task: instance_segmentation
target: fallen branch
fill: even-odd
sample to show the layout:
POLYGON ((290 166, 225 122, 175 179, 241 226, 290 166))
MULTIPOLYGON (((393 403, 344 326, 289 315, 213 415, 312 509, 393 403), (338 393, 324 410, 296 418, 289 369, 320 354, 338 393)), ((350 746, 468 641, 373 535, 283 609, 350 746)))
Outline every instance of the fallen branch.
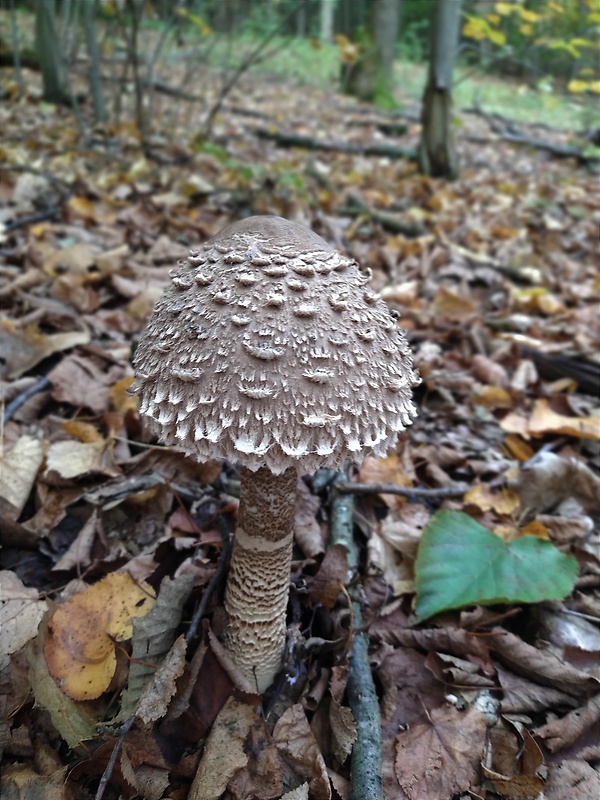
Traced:
POLYGON ((358 217, 363 216, 379 224, 386 230, 395 234, 401 234, 410 238, 415 238, 426 234, 426 232, 423 226, 416 222, 403 220, 397 215, 387 212, 380 211, 365 204, 361 199, 354 195, 348 195, 346 206, 335 207, 335 213, 341 216, 345 216, 358 217))
POLYGON ((412 487, 400 486, 396 484, 378 483, 346 483, 336 486, 336 490, 343 494, 391 494, 404 496, 413 498, 438 499, 452 497, 458 497, 463 495, 473 487, 462 484, 455 486, 430 488, 420 487, 412 487))
POLYGON ((3 416, 3 421, 5 425, 23 405, 32 397, 36 394, 46 389, 50 384, 48 378, 42 375, 34 384, 23 391, 12 400, 5 408, 3 416))
POLYGON ((399 159, 400 158, 417 159, 417 154, 415 150, 382 143, 361 144, 361 143, 336 140, 319 139, 307 135, 290 132, 273 130, 259 127, 254 129, 254 133, 260 137, 274 141, 282 147, 297 147, 312 150, 320 150, 354 154, 368 156, 375 156, 399 159))
MULTIPOLYGON (((348 658, 349 668, 347 690, 348 700, 357 725, 357 737, 352 751, 350 789, 350 800, 383 800, 382 774, 382 737, 380 708, 368 657, 369 636, 363 632, 354 634, 351 651, 348 658)), ((353 501, 350 495, 339 493, 333 500, 331 512, 331 545, 342 544, 348 552, 348 567, 356 568, 358 560, 353 535, 353 501)), ((359 602, 353 602, 354 627, 360 629, 363 624, 362 610, 359 602)), ((338 489, 346 485, 344 476, 340 475, 336 484, 338 489)))

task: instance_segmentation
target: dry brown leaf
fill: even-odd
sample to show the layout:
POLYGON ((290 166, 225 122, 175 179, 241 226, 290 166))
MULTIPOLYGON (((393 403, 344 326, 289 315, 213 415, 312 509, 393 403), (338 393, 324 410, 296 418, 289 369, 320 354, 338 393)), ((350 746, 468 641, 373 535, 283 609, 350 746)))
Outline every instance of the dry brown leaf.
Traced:
POLYGON ((110 381, 109 376, 102 372, 90 359, 86 359, 76 356, 71 356, 64 359, 47 375, 53 387, 53 396, 56 401, 68 403, 76 407, 86 407, 97 413, 101 413, 107 410, 109 405, 110 391, 109 387, 110 381))
POLYGON ((498 387, 507 387, 509 382, 506 369, 496 362, 486 356, 481 354, 477 354, 472 357, 471 362, 473 373, 477 379, 483 383, 498 387))
POLYGON ((48 450, 46 462, 45 479, 52 483, 68 481, 92 474, 97 474, 114 477, 121 473, 112 458, 112 448, 113 444, 109 439, 97 442, 85 443, 73 441, 62 441, 53 443, 48 450))
POLYGON ((542 451, 521 467, 521 471, 513 485, 520 498, 521 508, 533 516, 556 507, 567 498, 572 497, 585 507, 596 508, 600 507, 600 479, 582 462, 574 458, 565 458, 548 451, 542 451))
POLYGON ((593 692, 597 692, 600 688, 600 681, 584 672, 562 661, 551 652, 545 652, 525 642, 514 634, 500 628, 495 628, 486 637, 486 645, 496 653, 500 661, 518 674, 522 675, 542 684, 556 688, 576 696, 593 692))
POLYGON ((321 504, 320 498, 312 493, 304 481, 299 477, 297 485, 298 493, 294 523, 294 535, 296 542, 306 557, 313 558, 322 554, 325 550, 321 528, 317 520, 316 516, 321 504))
POLYGON ((585 705, 571 711, 562 718, 551 721, 536 729, 535 734, 543 739, 546 746, 551 752, 555 752, 571 745, 587 731, 597 731, 600 720, 600 696, 596 695, 588 700, 585 705))
POLYGON ((17 441, 12 449, 5 453, 0 453, 0 516, 4 516, 15 522, 20 516, 32 490, 38 471, 43 461, 44 453, 44 444, 41 440, 28 436, 21 436, 17 441))
POLYGON ((89 343, 91 337, 89 331, 77 331, 47 335, 43 333, 36 327, 32 325, 20 330, 16 329, 3 319, 0 323, 0 346, 6 365, 6 376, 11 379, 17 378, 30 370, 40 362, 51 355, 80 345, 89 343))
POLYGON ((468 298, 462 297, 443 286, 439 286, 435 294, 433 302, 433 308, 435 316, 451 322, 461 322, 463 323, 477 313, 477 306, 468 298))
POLYGON ((63 693, 76 700, 94 699, 106 691, 114 674, 116 666, 115 642, 124 641, 131 638, 133 631, 132 618, 146 615, 153 605, 155 593, 150 584, 134 582, 128 574, 112 573, 99 582, 73 595, 62 605, 57 608, 49 623, 48 636, 44 644, 44 652, 49 671, 58 683, 63 693))
POLYGON ((215 720, 205 745, 203 755, 186 800, 219 800, 237 771, 248 765, 248 756, 244 748, 248 733, 257 720, 257 714, 250 706, 230 696, 215 720))
POLYGON ((428 723, 414 725, 396 738, 395 773, 401 788, 409 800, 430 800, 434 798, 449 798, 456 794, 470 790, 476 791, 479 785, 479 767, 482 757, 486 734, 486 724, 484 716, 478 709, 471 707, 461 713, 453 705, 430 710, 428 723))
POLYGON ((502 720, 490 731, 485 758, 485 762, 482 766, 483 775, 493 791, 507 800, 535 800, 544 788, 543 768, 544 760, 540 749, 527 729, 521 723, 502 720))
POLYGON ((600 437, 600 416, 578 417, 571 417, 554 412, 546 398, 539 398, 535 403, 528 425, 528 432, 533 435, 540 435, 550 433, 558 433, 580 438, 586 438, 598 441, 600 437))
POLYGON ((303 708, 299 703, 286 710, 276 724, 273 733, 274 740, 285 762, 291 766, 299 779, 309 781, 310 795, 314 800, 331 800, 331 789, 325 762, 310 728, 303 708))
POLYGON ((347 549, 342 545, 334 545, 325 555, 316 576, 306 578, 309 597, 313 605, 320 604, 330 611, 335 604, 342 588, 346 582, 348 567, 347 549))
POLYGON ((141 695, 134 713, 147 724, 163 717, 166 713, 169 702, 177 690, 176 681, 183 674, 186 664, 186 652, 187 646, 185 638, 182 634, 177 638, 163 661, 156 670, 141 695))
POLYGON ((39 592, 34 588, 27 588, 15 573, 4 569, 0 574, 0 669, 4 669, 8 663, 10 655, 17 652, 36 636, 39 624, 47 609, 46 601, 40 599, 39 592))
POLYGON ((332 697, 329 710, 329 721, 331 726, 332 744, 332 752, 340 764, 343 764, 352 751, 357 735, 357 726, 352 712, 350 708, 343 706, 332 697))
POLYGON ((549 776, 544 792, 545 800, 589 800, 598 796, 598 771, 582 760, 569 759, 557 764, 549 764, 549 776))

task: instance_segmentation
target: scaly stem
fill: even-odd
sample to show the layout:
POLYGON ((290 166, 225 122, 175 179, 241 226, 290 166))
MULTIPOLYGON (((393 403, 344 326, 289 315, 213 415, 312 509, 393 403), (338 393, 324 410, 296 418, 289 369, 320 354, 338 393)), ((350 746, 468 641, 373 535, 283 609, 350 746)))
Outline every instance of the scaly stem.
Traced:
POLYGON ((225 607, 228 617, 224 643, 237 666, 259 693, 263 693, 273 681, 282 664, 286 630, 286 610, 288 602, 296 495, 297 471, 292 467, 278 477, 265 467, 253 472, 243 467, 241 471, 240 505, 225 596, 225 607))

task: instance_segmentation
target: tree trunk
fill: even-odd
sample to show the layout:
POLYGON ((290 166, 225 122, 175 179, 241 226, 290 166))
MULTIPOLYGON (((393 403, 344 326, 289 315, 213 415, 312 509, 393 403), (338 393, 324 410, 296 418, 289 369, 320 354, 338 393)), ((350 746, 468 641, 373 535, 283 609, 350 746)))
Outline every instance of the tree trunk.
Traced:
POLYGON ((374 43, 379 55, 381 78, 389 92, 393 86, 393 70, 400 12, 400 0, 374 0, 373 11, 373 23, 374 43))
POLYGON ((335 9, 336 5, 336 0, 321 0, 320 9, 320 40, 325 43, 330 43, 333 38, 335 9))
POLYGON ((55 22, 55 0, 36 0, 35 31, 36 47, 39 58, 43 81, 43 97, 47 102, 70 105, 71 101, 65 87, 64 70, 60 53, 60 44, 58 40, 55 22))
POLYGON ((97 6, 97 0, 88 0, 84 5, 84 17, 85 29, 88 53, 90 60, 90 87, 93 100, 95 116, 97 122, 104 122, 106 119, 106 112, 104 102, 101 72, 101 59, 97 36, 97 31, 95 21, 95 14, 97 6))
POLYGON ((438 0, 434 8, 431 36, 431 46, 428 77, 423 100, 422 120, 422 133, 419 154, 420 168, 424 174, 452 179, 458 175, 458 165, 453 143, 452 128, 452 71, 458 43, 460 24, 461 0, 438 0))

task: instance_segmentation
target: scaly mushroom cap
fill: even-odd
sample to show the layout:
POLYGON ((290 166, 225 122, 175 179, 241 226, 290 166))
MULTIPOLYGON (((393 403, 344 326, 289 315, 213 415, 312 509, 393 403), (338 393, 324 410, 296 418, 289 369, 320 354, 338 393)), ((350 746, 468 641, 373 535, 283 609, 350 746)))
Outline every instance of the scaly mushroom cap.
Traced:
POLYGON ((142 336, 134 361, 137 381, 133 389, 141 398, 140 412, 149 417, 151 428, 162 440, 201 460, 219 457, 243 464, 253 471, 264 465, 278 475, 301 460, 303 470, 310 473, 323 465, 341 469, 345 460, 384 455, 416 412, 411 400, 411 387, 418 383, 407 342, 383 301, 369 289, 355 262, 341 255, 311 230, 279 217, 257 216, 229 225, 173 270, 173 281, 158 302, 142 336))

